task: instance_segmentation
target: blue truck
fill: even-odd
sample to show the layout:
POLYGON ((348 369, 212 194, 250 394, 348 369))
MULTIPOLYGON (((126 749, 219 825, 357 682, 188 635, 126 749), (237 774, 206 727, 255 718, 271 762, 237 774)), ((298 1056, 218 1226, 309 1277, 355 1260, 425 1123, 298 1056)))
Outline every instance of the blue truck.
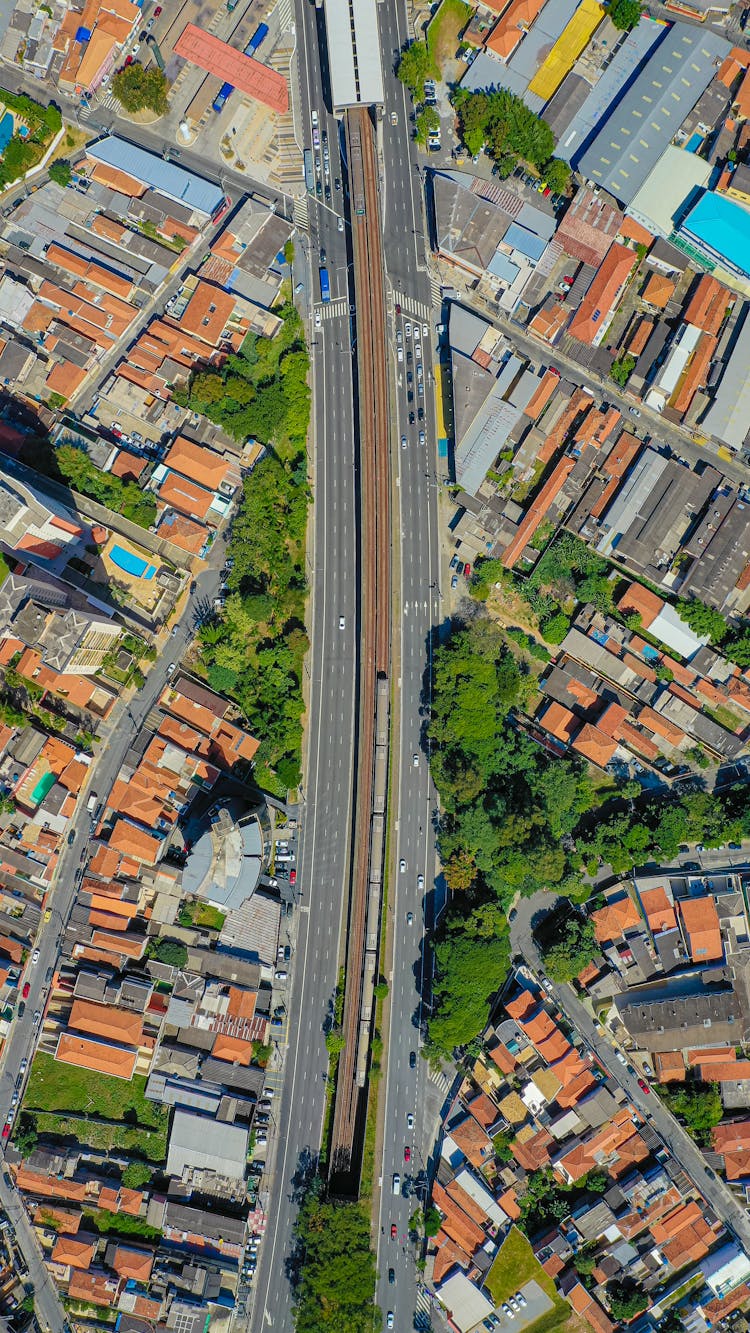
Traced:
POLYGON ((329 276, 327 268, 321 267, 319 271, 320 278, 321 300, 325 303, 329 303, 331 299, 329 276))
POLYGON ((267 23, 260 23, 254 33, 244 51, 244 54, 252 57, 263 42, 268 34, 269 29, 267 23))
POLYGON ((222 111, 227 101, 233 90, 233 85, 227 81, 221 87, 212 105, 214 111, 218 113, 222 111))

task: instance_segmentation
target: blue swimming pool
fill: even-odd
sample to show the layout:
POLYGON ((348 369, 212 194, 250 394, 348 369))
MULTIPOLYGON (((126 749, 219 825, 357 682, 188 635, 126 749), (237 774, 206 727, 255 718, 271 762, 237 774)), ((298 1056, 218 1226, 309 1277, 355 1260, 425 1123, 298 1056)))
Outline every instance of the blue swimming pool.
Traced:
POLYGON ((13 136, 14 130, 14 117, 10 112, 6 111, 0 120, 0 155, 4 152, 13 136))
POLYGON ((127 550, 116 545, 111 548, 110 556, 113 562, 124 571, 133 577, 149 580, 153 578, 156 571, 154 566, 127 550))
POLYGON ((703 136, 698 132, 692 134, 685 146, 686 151, 693 153, 697 153, 703 142, 703 136))

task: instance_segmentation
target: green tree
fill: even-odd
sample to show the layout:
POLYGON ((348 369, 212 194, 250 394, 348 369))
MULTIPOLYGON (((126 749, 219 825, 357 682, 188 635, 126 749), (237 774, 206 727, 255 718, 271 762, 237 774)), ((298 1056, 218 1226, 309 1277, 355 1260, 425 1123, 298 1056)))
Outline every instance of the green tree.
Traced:
POLYGON ((606 1289, 606 1295, 611 1313, 616 1320, 627 1322, 648 1307, 649 1301, 647 1293, 631 1278, 611 1280, 606 1289))
POLYGON ((436 74, 426 42, 422 41, 414 41, 401 52, 396 72, 399 79, 409 90, 414 100, 418 102, 422 98, 425 81, 436 74))
POLYGON ((453 105, 458 117, 461 137, 468 151, 475 155, 483 146, 506 176, 518 160, 522 159, 542 170, 552 158, 554 150, 554 137, 548 124, 529 110, 521 98, 507 89, 501 89, 491 92, 473 92, 460 88, 453 95, 453 105))
POLYGON ((149 947, 152 956, 166 965, 181 968, 186 964, 188 955, 186 946, 181 941, 165 937, 157 937, 149 947))
POLYGON ((442 1217, 438 1210, 433 1204, 424 1209, 423 1222, 423 1227, 426 1239, 433 1239, 438 1233, 442 1224, 442 1217))
POLYGON ((380 1314, 375 1305, 376 1272, 375 1257, 371 1249, 369 1218, 358 1203, 336 1203, 326 1200, 321 1181, 316 1179, 301 1207, 296 1225, 299 1277, 295 1295, 295 1326, 298 1333, 372 1333, 380 1324, 380 1314))
POLYGON ((144 1162, 137 1161, 133 1161, 126 1166, 122 1174, 122 1182, 125 1187, 130 1189, 137 1190, 150 1181, 153 1175, 153 1167, 144 1162))
POLYGON ((712 608, 697 600, 679 600, 677 610, 681 619, 686 622, 695 633, 700 636, 708 636, 712 644, 720 644, 728 632, 727 623, 723 616, 712 608))
POLYGON ((641 7, 640 0, 613 0, 608 12, 609 17, 616 28, 627 31, 631 30, 638 24, 641 14, 641 7))
POLYGON ((573 981, 579 974, 597 955, 599 951, 595 937, 593 924, 590 919, 581 917, 578 913, 571 913, 563 922, 556 926, 554 943, 550 944, 543 953, 545 967, 550 977, 555 981, 560 983, 573 981))
POLYGON ((64 187, 68 185, 72 178, 70 163, 64 159, 57 159, 51 163, 48 169, 49 178, 54 182, 64 187))
POLYGON ((570 628, 571 622, 569 617, 558 608, 554 613, 541 621, 540 631, 547 642, 554 644, 562 643, 570 628))
POLYGON ((689 1134, 702 1146, 710 1147, 712 1130, 723 1119, 723 1108, 720 1091, 717 1084, 706 1084, 696 1083, 682 1085, 675 1091, 668 1088, 661 1088, 660 1092, 665 1103, 673 1113, 681 1118, 684 1122, 689 1134))
POLYGON ((440 129, 440 119, 439 114, 435 108, 431 106, 426 106, 416 115, 415 128, 415 138, 417 143, 423 146, 426 144, 430 132, 440 129))
POLYGON ((612 362, 610 369, 610 376, 619 386, 624 387, 627 383, 635 367, 636 361, 635 357, 629 353, 625 353, 612 362))
POLYGON ((16 1151, 23 1157, 28 1157, 36 1146, 38 1139, 37 1122, 35 1117, 30 1112, 22 1111, 15 1128, 13 1135, 13 1141, 16 1151))
POLYGON ((160 116, 167 113, 169 84, 163 72, 157 67, 146 69, 137 61, 117 72, 112 81, 112 91, 125 110, 133 114, 149 109, 160 116))
POLYGON ((563 194, 567 189, 571 175, 570 165, 561 159, 552 157, 545 165, 542 171, 542 176, 545 182, 555 194, 563 194))
POLYGON ((513 1155, 511 1148, 511 1144, 513 1136, 505 1132, 501 1132, 493 1136, 493 1148, 495 1159, 500 1162, 507 1162, 511 1160, 513 1155))
POLYGON ((576 1253, 573 1260, 573 1264, 578 1274, 584 1277, 590 1276, 596 1266, 595 1246, 591 1245, 587 1245, 576 1253))

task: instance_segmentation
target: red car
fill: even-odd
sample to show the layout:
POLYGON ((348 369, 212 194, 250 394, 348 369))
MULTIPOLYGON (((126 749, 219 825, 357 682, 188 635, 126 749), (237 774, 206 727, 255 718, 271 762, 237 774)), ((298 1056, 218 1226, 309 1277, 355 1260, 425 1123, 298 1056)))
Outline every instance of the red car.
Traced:
POLYGON ((290 873, 289 880, 292 886, 296 884, 297 874, 296 869, 292 869, 290 873))
POLYGON ((128 55, 125 60, 124 65, 126 67, 130 66, 133 63, 134 59, 133 55, 128 55))
POLYGON ((30 983, 26 982, 23 987, 22 992, 22 998, 27 999, 30 992, 30 983))
POLYGON ((411 1159, 411 1148, 407 1145, 404 1149, 404 1162, 409 1163, 411 1159))
POLYGON ((464 567, 464 575, 467 580, 471 577, 471 565, 467 562, 464 567))
POLYGON ((158 5, 154 10, 153 17, 157 18, 161 15, 162 11, 162 6, 158 5))
POLYGON ((391 1239, 393 1240, 397 1238, 398 1230, 397 1225, 394 1221, 391 1225, 391 1239))
POLYGON ((7 1140, 10 1134, 11 1126, 9 1122, 6 1122, 3 1128, 2 1133, 2 1139, 7 1140))
POLYGON ((638 1078, 637 1080, 639 1088, 647 1095, 651 1094, 650 1093, 650 1088, 647 1082, 642 1078, 638 1078))

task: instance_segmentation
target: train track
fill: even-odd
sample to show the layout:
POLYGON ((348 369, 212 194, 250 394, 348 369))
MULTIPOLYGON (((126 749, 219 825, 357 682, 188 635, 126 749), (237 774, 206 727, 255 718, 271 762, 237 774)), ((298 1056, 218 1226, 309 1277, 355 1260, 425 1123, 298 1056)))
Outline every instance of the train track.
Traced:
POLYGON ((372 1030, 373 988, 376 981, 385 825, 388 739, 388 686, 391 634, 390 585, 390 428, 388 406, 384 280, 376 153, 372 121, 366 109, 347 111, 347 135, 356 297, 360 498, 360 616, 359 722, 353 828, 355 832, 347 920, 346 982, 343 1016, 344 1045, 339 1059, 331 1145, 330 1184, 335 1193, 357 1195, 361 1166, 361 1134, 372 1030))

